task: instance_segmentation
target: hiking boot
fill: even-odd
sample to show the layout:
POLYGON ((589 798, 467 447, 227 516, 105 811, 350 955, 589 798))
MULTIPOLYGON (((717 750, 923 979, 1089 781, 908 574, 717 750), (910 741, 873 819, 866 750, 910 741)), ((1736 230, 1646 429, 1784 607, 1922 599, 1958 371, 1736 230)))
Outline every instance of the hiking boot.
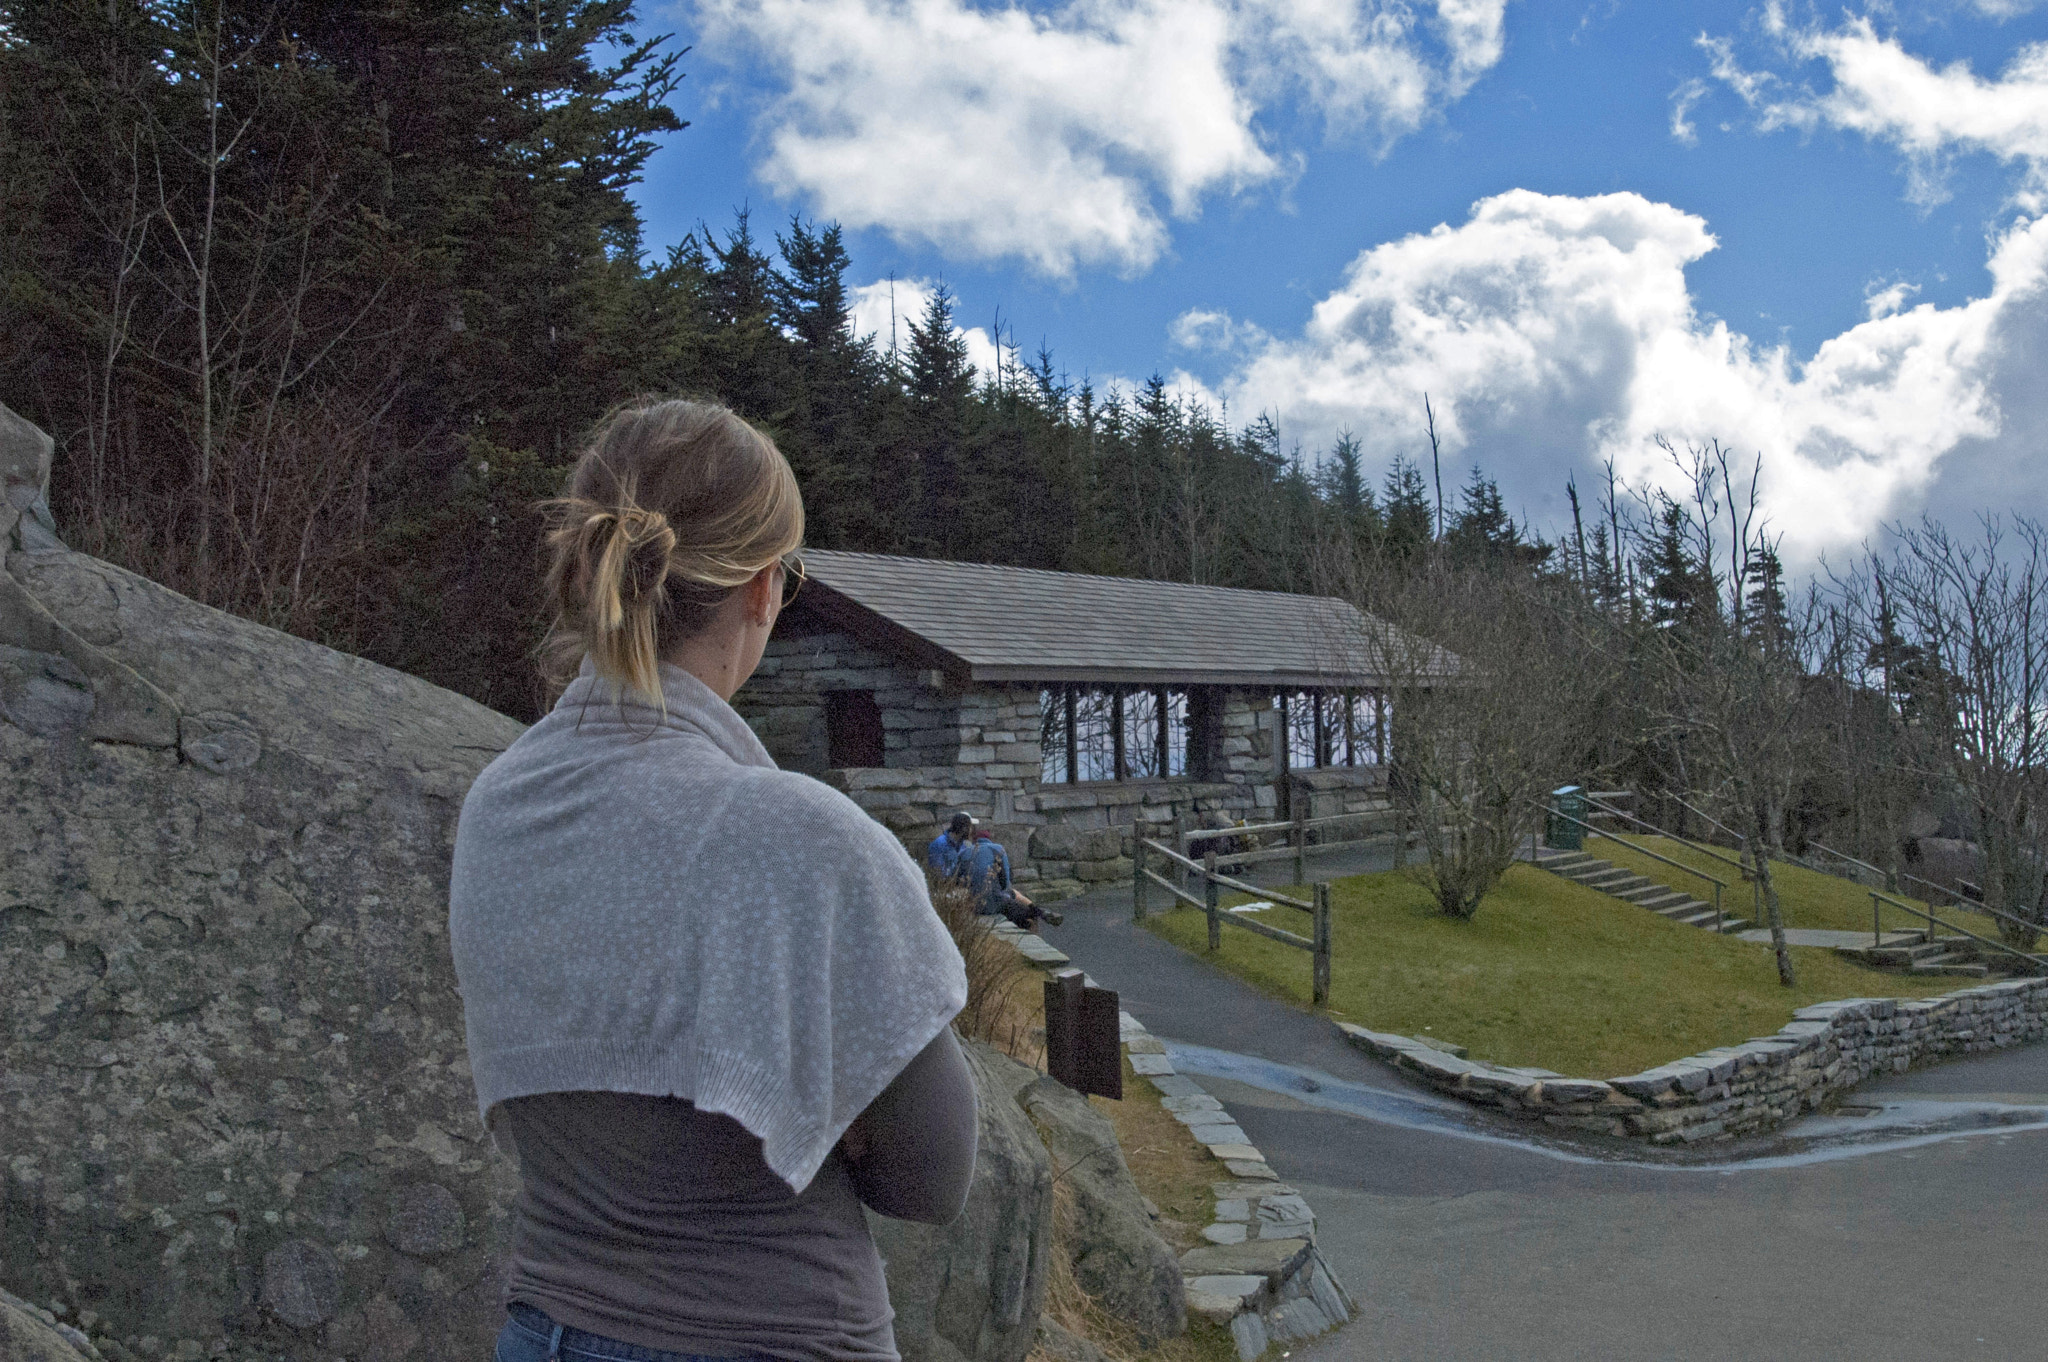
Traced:
POLYGON ((1040 910, 1041 919, 1046 923, 1056 927, 1062 925, 1064 920, 1064 914, 1057 910, 1048 908, 1040 910))

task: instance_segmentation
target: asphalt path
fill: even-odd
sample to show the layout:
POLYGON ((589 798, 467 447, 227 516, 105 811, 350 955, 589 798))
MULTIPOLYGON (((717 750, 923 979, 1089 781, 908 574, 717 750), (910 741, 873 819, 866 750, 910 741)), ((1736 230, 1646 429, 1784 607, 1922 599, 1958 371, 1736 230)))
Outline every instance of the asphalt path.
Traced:
POLYGON ((1129 887, 1065 904, 1067 923, 1044 933, 1163 1040, 1250 1059, 1236 1066, 1192 1050, 1177 1062, 1223 1100, 1281 1177, 1301 1190, 1317 1213, 1319 1245, 1360 1306, 1351 1326, 1293 1351, 1299 1362, 1477 1358, 2048 1358, 2048 1045, 1965 1060, 1863 1085, 1852 1097, 1857 1114, 1807 1120, 1773 1141, 1724 1146, 1681 1163, 1626 1142, 1566 1143, 1433 1097, 1342 1041, 1328 1021, 1269 997, 1131 924, 1129 887))

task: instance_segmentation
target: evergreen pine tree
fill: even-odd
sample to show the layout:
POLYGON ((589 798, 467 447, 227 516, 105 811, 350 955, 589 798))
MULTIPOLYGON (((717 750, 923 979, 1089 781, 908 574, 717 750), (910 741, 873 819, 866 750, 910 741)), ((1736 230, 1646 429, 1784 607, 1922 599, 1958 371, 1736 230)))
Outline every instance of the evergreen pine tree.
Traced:
POLYGON ((955 324, 951 293, 942 285, 934 290, 921 317, 911 322, 905 377, 908 406, 906 414, 906 446, 916 461, 916 488, 904 488, 906 494, 920 493, 924 516, 907 537, 938 557, 961 557, 973 542, 964 519, 968 493, 967 408, 974 395, 975 367, 968 362, 966 341, 955 324))
POLYGON ((1434 508, 1427 483, 1418 466, 1397 454, 1384 479, 1381 494, 1382 542, 1387 552, 1397 558, 1413 558, 1425 550, 1433 543, 1434 508))
POLYGON ((1662 507, 1655 538, 1640 564, 1648 583, 1647 592, 1651 624, 1663 627, 1691 628, 1709 623, 1719 615, 1718 591, 1710 569, 1695 556, 1689 536, 1690 521, 1684 506, 1668 501, 1662 507))
POLYGON ((1498 486, 1475 465, 1468 482, 1461 492, 1461 505, 1445 534, 1446 551, 1454 558, 1465 563, 1508 563, 1518 561, 1523 544, 1520 530, 1506 511, 1498 486))
POLYGON ((1751 638, 1768 646, 1780 646, 1790 635, 1790 615, 1783 589, 1783 568, 1774 547, 1766 546, 1751 569, 1751 583, 1745 598, 1745 627, 1751 638))

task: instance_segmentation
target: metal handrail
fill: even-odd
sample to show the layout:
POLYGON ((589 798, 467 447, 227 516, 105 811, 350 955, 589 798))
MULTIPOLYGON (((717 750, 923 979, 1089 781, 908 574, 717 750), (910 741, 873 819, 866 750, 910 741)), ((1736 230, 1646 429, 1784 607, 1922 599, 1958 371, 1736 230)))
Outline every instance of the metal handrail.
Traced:
POLYGON ((1625 811, 1608 808, 1588 794, 1588 800, 1610 816, 1622 818, 1729 865, 1733 866, 1747 874, 1750 868, 1740 860, 1731 858, 1713 848, 1696 843, 1661 828, 1625 811))
POLYGON ((1900 881, 1910 881, 1936 891, 1945 897, 1954 899, 1974 910, 1992 911, 1978 899, 1908 872, 1898 871, 1900 881))
POLYGON ((1713 876, 1646 848, 1636 846, 1539 801, 1532 801, 1537 808, 1564 821, 1575 824, 1585 831, 1616 841, 1632 850, 1714 884, 1715 931, 1720 934, 1724 919, 1723 892, 1728 884, 1713 876))
MULTIPOLYGON (((1984 913, 2032 930, 2038 933, 2048 933, 2048 925, 2027 920, 2005 910, 1993 908, 1980 900, 1963 897, 1963 904, 1971 911, 1984 913)), ((1948 893, 1943 887, 1915 876, 1910 876, 1901 871, 1901 878, 1908 878, 1932 888, 1948 893)), ((1930 907, 1934 906, 1930 900, 1930 907)))
POLYGON ((1704 811, 1692 805, 1681 797, 1671 794, 1663 795, 1736 839, 1739 846, 1746 852, 1748 840, 1746 835, 1728 826, 1704 811))
POLYGON ((1838 851, 1814 840, 1808 840, 1807 846, 1866 870, 1872 873, 1890 879, 1890 873, 1879 867, 1855 857, 1838 851))
MULTIPOLYGON (((1875 890, 1869 892, 1873 905, 1873 948, 1881 946, 1882 942, 1880 903, 1889 904, 1904 911, 1928 919, 1927 941, 1931 944, 1935 939, 1933 928, 1937 926, 1948 928, 1967 938, 2026 961, 2037 967, 2048 966, 2048 958, 2032 954, 2000 941, 1979 935, 1957 925, 1937 918, 1931 910, 1924 910, 1875 890)), ((2024 924, 2040 931, 2040 924, 2024 924)))

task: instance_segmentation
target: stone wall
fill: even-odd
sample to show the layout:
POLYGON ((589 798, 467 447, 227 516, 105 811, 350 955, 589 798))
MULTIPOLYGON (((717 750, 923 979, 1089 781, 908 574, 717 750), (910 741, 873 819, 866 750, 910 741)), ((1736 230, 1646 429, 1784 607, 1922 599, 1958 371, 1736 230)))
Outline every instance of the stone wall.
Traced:
MULTIPOLYGON (((1129 876, 1134 836, 1168 836, 1173 826, 1210 827, 1274 819, 1283 803, 1274 776, 1275 728, 1269 698, 1258 691, 1216 690, 1208 750, 1194 755, 1209 777, 1045 785, 1040 782, 1040 689, 1032 685, 952 686, 939 672, 916 669, 845 632, 810 630, 772 639, 761 667, 733 701, 781 766, 817 775, 847 793, 919 854, 956 811, 972 813, 1009 850, 1018 882, 1036 898, 1051 900, 1129 876), (882 767, 831 768, 824 695, 839 689, 873 694, 886 736, 882 767)), ((1372 799, 1383 783, 1369 770, 1305 773, 1314 813, 1346 812, 1372 799)))
POLYGON ((1466 1059, 1419 1040, 1337 1023, 1352 1043, 1398 1066, 1438 1090, 1512 1115, 1557 1126, 1646 1139, 1655 1144, 1687 1143, 1771 1130, 1879 1073, 1902 1072, 1917 1063, 2009 1047, 2048 1036, 2048 979, 2025 978, 1973 987, 1927 999, 1851 999, 1807 1006, 1776 1034, 1705 1052, 1633 1075, 1605 1080, 1570 1078, 1536 1069, 1515 1069, 1466 1059))
MULTIPOLYGON (((883 716, 885 766, 895 768, 954 764, 962 744, 959 696, 947 693, 937 674, 909 667, 840 632, 773 635, 754 675, 733 701, 781 767, 821 775, 830 766, 824 694, 831 690, 871 692, 883 716)), ((1031 760, 1036 761, 1035 730, 1031 760)))
POLYGON ((1130 879, 1134 836, 1166 837, 1177 820, 1185 827, 1216 826, 1261 816, 1254 787, 1222 782, 1180 781, 1095 782, 1073 785, 1011 784, 1010 779, 983 775, 970 768, 949 766, 907 770, 875 768, 825 772, 824 778, 897 833, 919 855, 955 811, 966 811, 979 819, 1010 854, 1017 882, 1035 899, 1049 901, 1079 893, 1098 884, 1130 879))
MULTIPOLYGON (((1289 777, 1297 799, 1305 801, 1304 817, 1316 818, 1384 810, 1387 791, 1387 769, 1381 765, 1352 768, 1334 768, 1292 772, 1289 777)), ((1327 840, 1357 836, 1353 829, 1340 825, 1327 840)))

